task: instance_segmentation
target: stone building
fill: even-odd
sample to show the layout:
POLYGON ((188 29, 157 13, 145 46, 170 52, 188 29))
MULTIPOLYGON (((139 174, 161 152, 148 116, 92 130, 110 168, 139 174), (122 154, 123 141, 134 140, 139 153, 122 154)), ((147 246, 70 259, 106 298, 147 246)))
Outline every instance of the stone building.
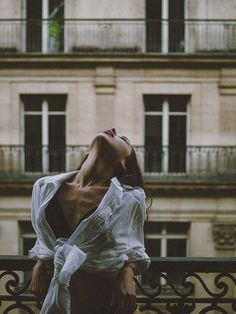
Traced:
POLYGON ((0 127, 0 246, 1 254, 25 254, 35 240, 30 221, 30 204, 32 183, 40 176, 75 169, 88 144, 96 133, 114 126, 119 132, 126 135, 134 145, 146 184, 152 193, 153 204, 149 210, 146 228, 146 246, 151 257, 166 256, 236 256, 236 201, 235 197, 236 177, 236 6, 235 0, 118 0, 108 1, 84 0, 1 0, 0 5, 0 94, 1 104, 0 127))

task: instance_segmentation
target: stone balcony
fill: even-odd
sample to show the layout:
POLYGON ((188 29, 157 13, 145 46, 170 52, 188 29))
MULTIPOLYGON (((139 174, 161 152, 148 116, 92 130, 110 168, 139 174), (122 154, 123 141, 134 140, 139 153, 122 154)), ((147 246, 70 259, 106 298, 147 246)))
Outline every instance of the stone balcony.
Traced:
POLYGON ((37 53, 42 55, 59 54, 78 55, 82 54, 103 55, 169 55, 173 54, 188 55, 227 55, 236 53, 236 20, 222 20, 218 19, 212 20, 195 19, 173 20, 120 19, 80 19, 46 20, 0 19, 0 54, 33 54, 37 53))
MULTIPOLYGON (((235 183, 236 173, 236 146, 200 146, 172 147, 163 146, 158 148, 145 146, 134 146, 137 158, 146 182, 199 182, 212 182, 235 183)), ((40 146, 32 145, 28 146, 20 145, 0 145, 0 181, 13 180, 18 179, 27 181, 33 178, 54 173, 73 170, 77 168, 79 162, 86 152, 89 146, 84 145, 74 145, 40 146)))

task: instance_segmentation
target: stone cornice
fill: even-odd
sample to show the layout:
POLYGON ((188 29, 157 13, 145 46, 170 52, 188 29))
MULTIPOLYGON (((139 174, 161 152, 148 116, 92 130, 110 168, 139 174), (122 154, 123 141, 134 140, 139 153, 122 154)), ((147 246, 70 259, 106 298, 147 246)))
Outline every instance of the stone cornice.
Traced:
MULTIPOLYGON (((228 196, 232 196, 236 195, 236 183, 200 183, 188 182, 182 183, 178 182, 166 183, 148 183, 148 181, 145 185, 147 189, 153 197, 158 196, 169 196, 167 197, 176 196, 184 196, 209 197, 216 196, 221 197, 228 196)), ((11 195, 18 196, 23 195, 30 196, 32 192, 32 187, 35 180, 31 179, 26 180, 28 181, 21 180, 21 181, 14 180, 10 181, 0 180, 0 195, 5 196, 11 195)))
POLYGON ((0 68, 48 68, 73 68, 77 67, 79 68, 84 67, 89 68, 103 65, 110 66, 119 66, 119 65, 131 67, 150 67, 157 66, 161 68, 165 68, 169 67, 174 68, 195 68, 199 69, 199 67, 208 68, 231 67, 229 68, 236 67, 236 58, 234 54, 230 55, 155 55, 122 55, 90 55, 86 54, 74 55, 59 54, 55 55, 41 55, 33 54, 35 55, 25 54, 19 55, 9 54, 0 55, 0 68))

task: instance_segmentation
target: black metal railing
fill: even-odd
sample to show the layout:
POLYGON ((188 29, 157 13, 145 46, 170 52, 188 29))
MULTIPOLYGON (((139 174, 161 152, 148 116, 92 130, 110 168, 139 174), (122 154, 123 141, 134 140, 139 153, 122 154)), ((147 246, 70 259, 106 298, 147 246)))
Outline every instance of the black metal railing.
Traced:
MULTIPOLYGON (((144 175, 151 178, 157 177, 168 178, 166 177, 191 178, 213 178, 217 177, 223 179, 236 178, 236 146, 189 146, 180 148, 176 147, 169 147, 165 146, 158 148, 155 147, 135 146, 138 161, 144 175)), ((76 169, 80 161, 89 147, 84 145, 52 146, 54 147, 44 146, 5 145, 0 145, 0 176, 8 177, 10 176, 35 175, 39 175, 58 172, 68 171, 76 169)))
MULTIPOLYGON (((236 313, 236 300, 235 296, 236 282, 236 258, 225 258, 214 257, 210 258, 154 258, 147 273, 140 278, 136 278, 137 294, 137 302, 142 313, 150 310, 158 314, 200 314, 211 313, 214 311, 225 314, 231 314, 236 313)), ((23 313, 37 313, 40 306, 40 301, 28 291, 30 277, 28 277, 28 281, 24 282, 22 273, 31 271, 35 262, 24 256, 0 256, 0 285, 1 289, 0 302, 1 313, 5 314, 10 312, 13 309, 19 309, 24 310, 23 313)))
POLYGON ((29 53, 52 54, 58 53, 69 54, 169 54, 225 54, 236 53, 236 20, 199 20, 194 19, 176 20, 157 20, 135 19, 78 19, 48 20, 0 19, 0 53, 29 53))

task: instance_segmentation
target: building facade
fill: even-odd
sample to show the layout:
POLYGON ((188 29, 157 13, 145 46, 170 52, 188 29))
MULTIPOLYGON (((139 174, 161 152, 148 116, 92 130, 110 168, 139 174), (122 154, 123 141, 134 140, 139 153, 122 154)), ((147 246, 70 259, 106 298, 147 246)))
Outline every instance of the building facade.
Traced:
POLYGON ((236 248, 236 70, 236 4, 234 0, 177 0, 127 0, 99 1, 57 0, 3 0, 0 4, 0 93, 1 99, 0 138, 0 254, 25 254, 35 240, 30 221, 30 205, 32 184, 38 177, 52 173, 74 170, 95 133, 114 126, 122 134, 126 135, 134 145, 146 184, 152 195, 152 205, 148 212, 148 220, 145 227, 147 252, 153 257, 164 256, 236 256, 236 248))

